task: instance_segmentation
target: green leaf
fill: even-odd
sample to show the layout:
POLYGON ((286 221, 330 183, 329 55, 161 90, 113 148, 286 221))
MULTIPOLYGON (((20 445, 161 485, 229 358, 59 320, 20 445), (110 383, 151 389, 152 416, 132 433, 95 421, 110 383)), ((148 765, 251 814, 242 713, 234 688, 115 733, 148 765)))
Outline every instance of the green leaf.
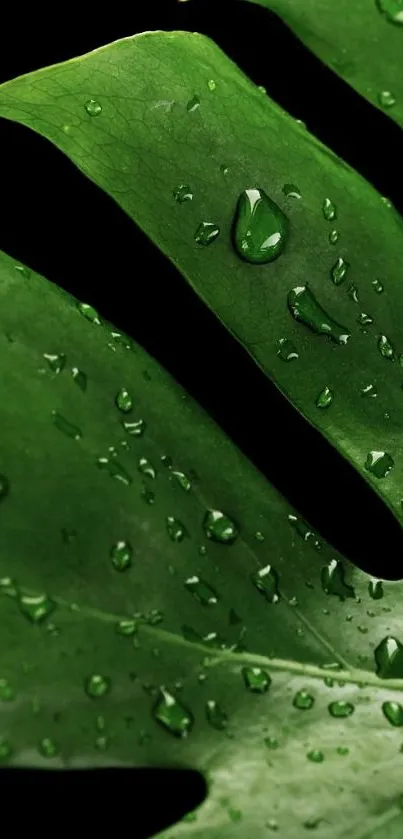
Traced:
MULTIPOLYGON (((74 60, 23 76, 0 87, 0 114, 34 128, 63 150, 84 173, 110 194, 182 272, 199 295, 226 325, 298 410, 359 470, 402 522, 403 459, 400 446, 403 422, 401 353, 403 231, 401 218, 368 184, 273 103, 207 38, 196 34, 156 32, 125 39, 74 60), (239 196, 249 187, 261 187, 289 220, 284 253, 269 264, 249 264, 238 256, 232 244, 232 226, 239 196), (294 319, 287 302, 289 293, 307 283, 342 335, 352 333, 347 345, 339 346, 294 319), (281 356, 289 345, 277 343, 287 338, 299 356, 287 364, 281 356), (337 218, 330 222, 323 214, 333 216, 331 201, 337 207, 337 218), (334 229, 340 235, 336 245, 330 241, 334 229), (394 462, 388 477, 379 477, 394 462)), ((140 276, 133 253, 133 270, 137 282, 143 282, 148 269, 142 265, 140 276)), ((333 477, 322 474, 323 487, 333 477)))
POLYGON ((336 3, 317 0, 247 0, 275 12, 305 44, 325 63, 362 95, 374 105, 384 111, 401 126, 403 126, 403 0, 347 0, 340 0, 336 3))
POLYGON ((168 764, 199 769, 211 785, 206 803, 181 828, 181 834, 221 839, 232 837, 235 827, 245 835, 264 835, 277 827, 291 839, 316 826, 331 839, 398 836, 402 826, 400 705, 403 701, 403 663, 397 642, 389 641, 389 663, 384 649, 381 679, 376 673, 374 651, 387 636, 401 637, 402 583, 372 581, 324 544, 194 403, 144 351, 85 306, 0 253, 2 330, 0 359, 3 394, 0 410, 2 432, 0 526, 0 621, 2 633, 0 681, 0 759, 3 764, 61 768, 168 764))

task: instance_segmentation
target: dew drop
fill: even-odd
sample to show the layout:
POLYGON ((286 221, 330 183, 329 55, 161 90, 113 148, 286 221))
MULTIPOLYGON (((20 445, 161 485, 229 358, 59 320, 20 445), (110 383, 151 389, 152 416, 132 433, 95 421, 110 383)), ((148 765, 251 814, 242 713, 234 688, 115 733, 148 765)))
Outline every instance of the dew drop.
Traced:
POLYGON ((47 362, 50 368, 54 373, 58 374, 64 369, 66 362, 66 355, 62 353, 58 354, 44 353, 43 356, 47 362))
POLYGON ((378 279, 376 279, 372 281, 372 285, 376 293, 380 294, 384 291, 384 287, 380 280, 378 279))
POLYGON ((21 613, 33 624, 40 624, 52 614, 56 608, 56 603, 44 593, 39 595, 20 595, 18 599, 18 605, 21 613))
POLYGON ((280 599, 280 594, 278 589, 279 577, 276 571, 271 565, 268 565, 251 574, 251 580, 254 585, 264 596, 267 601, 273 604, 277 603, 280 599))
POLYGON ((51 738, 45 737, 39 741, 38 747, 38 751, 43 757, 48 758, 52 758, 58 755, 59 750, 57 745, 51 738))
POLYGON ((188 112, 193 112, 197 110, 200 106, 200 100, 198 96, 194 95, 188 102, 186 107, 188 112))
POLYGON ((301 689, 294 695, 292 703, 294 707, 300 710, 307 710, 312 708, 314 704, 314 697, 305 689, 301 689))
POLYGON ((339 232, 335 229, 333 229, 329 234, 329 243, 331 244, 335 244, 338 242, 339 238, 339 232))
POLYGON ((378 394, 377 393, 376 388, 374 384, 370 383, 362 388, 360 392, 363 397, 376 398, 378 394))
POLYGON ((137 633, 138 629, 138 621, 134 619, 121 619, 116 625, 116 630, 118 634, 127 637, 131 637, 137 633))
POLYGON ((376 4, 380 12, 385 16, 386 20, 391 23, 399 25, 403 25, 403 0, 376 0, 376 4))
POLYGON ((238 200, 233 227, 233 241, 236 251, 240 257, 248 262, 256 264, 268 263, 278 257, 284 249, 288 234, 288 220, 281 210, 267 195, 263 190, 256 188, 243 190, 238 200))
POLYGON ((280 338, 278 344, 277 355, 283 360, 288 362, 297 359, 299 356, 297 351, 295 347, 291 341, 286 338, 280 338))
POLYGON ((210 509, 206 513, 203 522, 203 529, 206 536, 213 541, 224 544, 232 544, 235 540, 237 538, 238 532, 236 525, 229 517, 219 510, 210 509))
POLYGON ((373 323, 373 318, 369 315, 363 312, 358 315, 357 319, 357 323, 361 326, 365 326, 372 325, 373 323))
POLYGON ((197 229, 194 237, 196 242, 197 243, 203 246, 207 246, 211 244, 219 236, 220 230, 219 226, 212 222, 202 222, 197 229))
POLYGON ((337 210, 335 204, 329 198, 325 198, 323 204, 322 209, 324 218, 328 221, 332 221, 337 218, 337 210))
POLYGON ((77 440, 81 439, 82 433, 80 429, 71 423, 60 414, 56 411, 52 411, 53 422, 57 429, 72 439, 77 440))
POLYGON ((312 750, 307 753, 307 758, 312 762, 319 763, 323 762, 324 758, 324 753, 319 750, 312 750))
POLYGON ((195 575, 188 578, 185 582, 185 586, 189 592, 191 592, 197 599, 200 603, 206 606, 215 605, 218 601, 218 594, 208 583, 195 575))
POLYGON ((395 701, 385 701, 382 705, 382 710, 384 715, 391 725, 398 727, 403 726, 403 706, 399 703, 395 701))
POLYGON ((378 478, 384 478, 389 474, 394 465, 394 460, 389 454, 383 451, 369 451, 365 464, 365 469, 378 478))
POLYGON ((344 746, 338 746, 336 750, 337 754, 342 755, 340 756, 345 756, 349 754, 349 748, 344 746))
POLYGON ((332 267, 331 272, 331 279, 335 285, 340 285, 345 279, 350 265, 343 257, 339 257, 332 267))
POLYGON ((77 367, 73 367, 71 371, 72 375, 74 381, 83 392, 85 392, 87 388, 87 375, 77 367))
POLYGON ((152 491, 147 488, 144 487, 140 492, 140 496, 147 504, 151 505, 155 503, 155 495, 152 491))
POLYGON ((302 322, 314 332, 318 334, 327 334, 336 343, 341 345, 346 344, 350 336, 350 332, 331 318, 319 304, 309 287, 307 285, 293 288, 289 293, 287 298, 288 306, 292 314, 295 319, 302 322))
POLYGON ((288 514, 288 520, 292 526, 303 540, 308 543, 317 550, 322 550, 322 543, 318 536, 310 527, 304 519, 293 514, 288 514))
POLYGON ((126 485, 130 485, 132 482, 132 478, 122 465, 115 460, 111 460, 105 457, 100 457, 97 461, 97 466, 101 469, 107 471, 110 476, 123 483, 126 485))
POLYGON ((374 578, 369 580, 368 586, 368 590, 369 594, 372 599, 377 600, 382 599, 384 594, 383 589, 383 581, 378 579, 374 578))
POLYGON ((383 358, 393 361, 395 360, 395 353, 394 348, 392 344, 388 338, 384 335, 380 335, 378 339, 378 344, 377 342, 378 349, 383 358))
POLYGON ((379 644, 374 651, 374 656, 376 664, 376 672, 379 677, 384 679, 393 678, 403 678, 403 645, 395 638, 391 636, 386 636, 379 644))
POLYGON ((286 183, 283 187, 283 193, 287 196, 285 197, 296 199, 301 199, 301 193, 299 189, 296 185, 290 183, 286 183))
POLYGON ((267 692, 271 683, 271 678, 267 672, 257 667, 244 667, 242 673, 245 685, 248 690, 254 693, 262 694, 267 692))
POLYGON ((118 408, 121 412, 127 413, 131 410, 133 406, 133 402, 131 397, 129 393, 126 388, 121 388, 116 395, 115 399, 115 403, 118 408))
POLYGON ((84 689, 86 693, 90 698, 95 699, 101 698, 109 693, 111 685, 110 679, 100 674, 92 674, 84 681, 84 689))
POLYGON ((343 700, 337 700, 328 704, 328 709, 331 716, 339 718, 343 718, 349 716, 353 713, 355 709, 353 704, 343 700))
POLYGON ((210 79, 207 83, 208 88, 211 92, 215 91, 216 87, 217 87, 216 83, 214 79, 210 79))
POLYGON ((263 739, 266 747, 273 750, 277 749, 279 747, 279 743, 277 739, 273 736, 269 736, 263 739))
POLYGON ((176 698, 163 687, 161 687, 159 696, 152 712, 154 719, 159 723, 171 734, 182 739, 188 736, 194 724, 194 718, 191 712, 178 702, 176 698))
POLYGON ((181 204, 193 200, 193 195, 189 186, 184 184, 179 184, 173 192, 173 196, 176 201, 181 204))
POLYGON ((333 401, 334 395, 330 388, 326 386, 321 392, 318 396, 316 402, 316 407, 321 408, 326 408, 330 406, 333 401))
POLYGON ((355 593, 354 588, 345 582, 345 575, 344 568, 340 560, 332 559, 327 565, 323 566, 321 573, 321 582, 323 591, 329 595, 334 595, 339 597, 341 601, 347 598, 355 598, 355 593))
POLYGON ((29 269, 25 266, 20 264, 16 264, 14 267, 17 272, 26 279, 28 279, 29 278, 31 273, 29 269))
POLYGON ((266 821, 265 826, 269 829, 273 831, 277 831, 279 828, 279 824, 277 820, 273 818, 266 821))
POLYGON ((123 429, 130 435, 136 437, 142 436, 146 428, 146 424, 144 419, 140 419, 136 421, 122 421, 123 429))
POLYGON ((99 315, 95 308, 90 305, 85 303, 80 302, 76 305, 79 311, 87 320, 97 325, 101 325, 101 320, 99 315))
POLYGON ((188 476, 184 472, 178 471, 173 471, 172 474, 175 478, 180 487, 186 492, 190 491, 192 485, 190 480, 188 476))
POLYGON ((157 474, 155 469, 152 465, 147 458, 143 457, 139 459, 138 467, 138 471, 142 474, 151 479, 155 479, 157 474))
POLYGON ((228 724, 228 716, 221 708, 215 700, 208 700, 205 707, 206 718, 209 724, 214 728, 218 730, 225 730, 228 724))
POLYGON ((358 294, 358 290, 356 286, 352 285, 348 288, 347 292, 350 298, 354 303, 358 304, 359 302, 358 294))
POLYGON ((166 519, 167 532, 171 540, 175 542, 180 542, 188 535, 185 527, 181 521, 169 515, 166 519))
POLYGON ((110 554, 111 562, 116 571, 122 572, 128 569, 132 563, 132 548, 129 542, 120 540, 112 548, 110 554))
POLYGON ((88 114, 93 117, 93 116, 97 116, 102 112, 102 108, 101 104, 97 101, 93 99, 89 99, 85 104, 85 109, 88 114))
POLYGON ((392 107, 396 102, 396 97, 391 91, 387 90, 383 90, 378 93, 378 101, 381 106, 386 109, 392 107))

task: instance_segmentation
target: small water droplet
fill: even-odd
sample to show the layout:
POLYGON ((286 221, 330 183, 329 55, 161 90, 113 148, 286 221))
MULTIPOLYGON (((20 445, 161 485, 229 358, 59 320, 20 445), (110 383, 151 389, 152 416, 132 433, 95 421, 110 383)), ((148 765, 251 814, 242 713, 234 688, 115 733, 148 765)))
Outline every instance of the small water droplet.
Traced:
POLYGON ((129 542, 120 540, 112 548, 110 554, 111 563, 115 569, 120 572, 127 570, 132 565, 132 548, 129 542))
POLYGON ((358 294, 358 290, 356 286, 352 285, 350 285, 347 292, 350 298, 354 303, 358 304, 359 302, 358 294))
POLYGON ((84 687, 85 692, 90 698, 97 699, 101 698, 109 693, 111 685, 110 679, 100 674, 92 674, 85 680, 84 687))
POLYGON ((18 599, 18 605, 21 612, 32 624, 39 624, 51 615, 55 609, 57 604, 49 597, 45 594, 41 594, 39 595, 20 595, 18 599))
POLYGON ((88 114, 93 117, 93 116, 97 116, 102 112, 102 108, 101 104, 97 101, 93 99, 89 99, 85 104, 85 109, 88 114))
POLYGON ((344 568, 340 560, 332 559, 327 565, 323 566, 321 573, 321 582, 323 591, 329 595, 337 595, 342 601, 347 598, 355 598, 355 593, 354 588, 345 582, 345 575, 344 568))
POLYGON ((343 257, 339 257, 332 267, 331 272, 331 276, 332 280, 335 285, 340 285, 345 279, 350 265, 343 257))
POLYGON ((384 287, 380 280, 378 279, 376 279, 372 281, 372 285, 376 293, 380 294, 384 291, 384 287))
POLYGON ((152 491, 145 487, 144 486, 140 493, 140 497, 148 504, 151 505, 155 503, 155 495, 152 491))
POLYGON ((142 419, 135 421, 123 421, 122 419, 122 424, 126 432, 130 435, 136 437, 142 436, 144 432, 146 427, 146 422, 142 419))
POLYGON ((181 521, 169 515, 166 519, 167 532, 172 541, 176 542, 180 542, 188 535, 185 527, 181 521))
POLYGON ((216 87, 217 87, 216 83, 214 79, 210 79, 207 83, 208 88, 211 92, 215 91, 216 87))
POLYGON ((305 542, 307 542, 318 551, 322 549, 322 543, 318 536, 310 527, 304 519, 293 514, 288 514, 288 520, 292 526, 305 542))
POLYGON ((212 222, 202 222, 197 229, 194 237, 196 242, 201 245, 206 246, 210 245, 219 236, 220 230, 219 226, 212 222))
POLYGON ((82 433, 80 429, 71 423, 60 414, 56 411, 52 411, 53 422, 57 429, 72 439, 77 440, 81 439, 82 433))
POLYGON ((383 581, 379 579, 374 578, 369 580, 368 587, 368 591, 371 598, 375 600, 383 599, 383 581))
POLYGON ((219 510, 210 509, 206 513, 203 522, 203 529, 206 536, 211 540, 219 543, 228 544, 232 544, 235 540, 237 538, 238 532, 236 525, 229 517, 219 510))
POLYGON ((46 758, 52 758, 58 755, 59 750, 57 745, 51 738, 45 737, 39 741, 38 750, 41 755, 46 758))
POLYGON ((379 10, 385 17, 389 22, 394 24, 403 25, 403 0, 376 0, 376 4, 379 10))
POLYGON ((190 480, 187 475, 183 472, 179 471, 173 471, 172 474, 175 478, 181 488, 186 492, 190 491, 192 485, 190 480))
POLYGON ((185 587, 204 605, 215 605, 218 601, 218 594, 208 583, 195 575, 188 578, 185 582, 185 587))
POLYGON ((176 201, 181 204, 193 200, 193 195, 189 186, 184 184, 179 184, 173 192, 173 196, 176 201))
POLYGON ((44 353, 43 356, 46 361, 47 361, 50 368, 54 373, 58 374, 64 369, 66 362, 66 355, 62 353, 58 354, 44 353))
POLYGON ((227 175, 229 171, 229 167, 224 164, 221 164, 220 167, 220 171, 223 173, 221 174, 227 175))
POLYGON ((391 91, 387 90, 383 90, 378 93, 378 101, 381 106, 386 109, 392 107, 396 102, 396 97, 391 91))
POLYGON ((268 565, 251 574, 251 580, 254 585, 264 596, 269 603, 276 604, 280 599, 280 594, 278 589, 279 577, 276 571, 271 565, 268 565))
POLYGON ((278 348, 277 351, 277 355, 283 360, 288 362, 297 359, 299 356, 297 351, 295 347, 291 341, 286 338, 280 338, 277 344, 278 348))
POLYGON ((367 456, 365 464, 365 469, 378 478, 384 478, 389 474, 394 465, 394 460, 389 454, 383 451, 370 451, 367 456))
POLYGON ((376 398, 378 394, 377 393, 376 388, 374 384, 370 383, 362 388, 360 392, 363 397, 376 398))
POLYGON ((378 344, 377 342, 378 349, 383 358, 393 361, 395 360, 395 353, 394 348, 390 340, 384 335, 380 335, 378 339, 378 344))
POLYGON ((266 821, 265 826, 269 829, 273 831, 277 831, 279 829, 279 825, 276 819, 273 818, 266 821))
POLYGON ((29 278, 31 273, 29 269, 25 266, 20 264, 16 264, 14 267, 17 272, 26 279, 28 279, 29 278))
POLYGON ((349 716, 353 713, 355 709, 353 704, 344 700, 337 700, 332 702, 328 705, 328 709, 331 716, 339 718, 343 718, 349 716))
POLYGON ((186 107, 188 112, 193 112, 197 110, 200 106, 200 100, 198 96, 194 95, 187 103, 186 107))
POLYGON ((184 738, 188 736, 194 724, 194 718, 191 712, 175 699, 176 698, 163 687, 161 687, 159 696, 153 710, 153 717, 158 722, 171 734, 179 738, 184 738))
POLYGON ((208 700, 205 707, 206 717, 207 721, 212 727, 218 730, 225 730, 228 724, 228 716, 221 708, 215 700, 208 700))
POLYGON ((395 701, 385 701, 382 705, 382 710, 386 718, 392 726, 399 727, 403 726, 403 706, 399 703, 395 701))
POLYGON ((133 404, 132 398, 126 388, 122 387, 117 393, 115 399, 115 403, 119 410, 126 413, 132 410, 133 404))
POLYGON ((87 320, 97 325, 101 325, 101 320, 99 315, 95 308, 90 305, 85 303, 80 302, 76 305, 79 311, 87 320))
POLYGON ((307 758, 312 762, 319 763, 323 762, 324 758, 324 753, 319 750, 314 750, 316 749, 309 751, 307 754, 307 758))
POLYGON ((152 465, 147 458, 143 457, 139 459, 138 467, 138 471, 142 474, 151 479, 155 479, 157 474, 155 469, 152 465))
POLYGON ((95 739, 95 743, 94 744, 96 749, 100 751, 105 751, 109 746, 110 742, 110 738, 106 735, 100 735, 95 739))
POLYGON ((376 672, 379 677, 384 679, 393 678, 403 678, 403 645, 395 638, 391 636, 386 636, 379 644, 374 651, 374 656, 376 664, 376 672))
POLYGON ((97 466, 101 469, 107 471, 110 476, 118 480, 126 485, 130 485, 132 482, 132 478, 122 465, 115 460, 111 460, 105 457, 100 457, 97 461, 97 466))
POLYGON ((297 199, 301 199, 301 193, 299 189, 296 185, 290 183, 286 183, 283 187, 283 193, 289 198, 297 199))
POLYGON ((73 379, 78 386, 83 392, 86 391, 87 385, 87 375, 83 371, 76 367, 73 367, 71 371, 73 379))
POLYGON ((373 323, 373 318, 369 315, 365 313, 360 313, 357 318, 357 323, 361 326, 365 326, 372 325, 373 323))
POLYGON ((341 345, 345 345, 350 337, 350 332, 331 318, 319 304, 309 287, 306 285, 293 288, 289 293, 287 298, 288 306, 292 314, 295 319, 302 322, 314 332, 318 334, 326 334, 335 342, 341 345))
POLYGON ((323 204, 322 209, 324 218, 328 221, 332 221, 337 218, 337 208, 330 198, 325 198, 323 204))
POLYGON ((4 474, 0 474, 0 502, 5 498, 6 498, 9 493, 10 487, 8 479, 4 474))
POLYGON ((257 667, 243 667, 242 672, 245 685, 248 690, 254 693, 262 694, 267 692, 271 683, 271 678, 267 672, 257 667))
POLYGON ((334 394, 327 385, 320 393, 317 398, 316 403, 316 407, 321 408, 326 408, 330 406, 333 401, 334 394))
POLYGON ((275 750, 279 747, 279 743, 277 739, 273 736, 269 736, 264 738, 264 743, 267 748, 275 750))
POLYGON ((294 695, 292 703, 294 707, 300 710, 307 710, 312 708, 314 704, 314 697, 305 689, 301 689, 294 695))
POLYGON ((127 637, 131 637, 137 633, 138 629, 138 621, 134 619, 121 619, 116 625, 116 630, 118 634, 127 637))
POLYGON ((265 539, 265 537, 263 533, 259 531, 256 531, 254 535, 256 540, 259 542, 263 542, 265 539))
POLYGON ((240 257, 248 262, 256 264, 267 263, 277 258, 283 251, 286 243, 288 232, 288 220, 282 211, 267 195, 264 191, 258 188, 244 189, 238 200, 233 227, 233 241, 235 249, 240 257))
POLYGON ((335 244, 338 242, 339 238, 339 232, 335 229, 333 229, 329 234, 329 243, 331 244, 335 244))

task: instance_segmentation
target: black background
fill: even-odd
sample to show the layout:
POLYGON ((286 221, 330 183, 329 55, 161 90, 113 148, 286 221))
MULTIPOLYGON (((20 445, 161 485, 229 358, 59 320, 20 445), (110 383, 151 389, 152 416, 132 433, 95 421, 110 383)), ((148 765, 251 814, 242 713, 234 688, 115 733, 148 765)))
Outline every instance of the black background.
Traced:
MULTIPOLYGON (((25 128, 0 119, 0 248, 99 310, 101 314, 129 334, 155 356, 208 411, 255 464, 324 537, 359 566, 383 578, 403 578, 403 541, 399 526, 354 470, 295 412, 188 287, 182 277, 115 204, 46 141, 25 128)), ((199 31, 212 37, 252 80, 266 88, 267 93, 363 175, 403 213, 403 133, 389 118, 366 102, 307 51, 275 16, 252 4, 230 0, 191 0, 185 4, 170 0, 149 0, 127 4, 108 4, 105 11, 95 6, 64 13, 18 10, 2 26, 2 48, 0 52, 0 81, 82 54, 121 37, 151 29, 199 31)), ((70 785, 68 812, 79 826, 78 809, 87 801, 85 813, 96 819, 97 798, 102 799, 102 820, 115 817, 140 839, 165 826, 155 818, 172 821, 204 796, 200 778, 171 782, 165 772, 158 778, 137 770, 125 773, 125 778, 88 773, 86 782, 64 781, 70 785), (139 806, 149 790, 150 808, 139 806)), ((43 785, 31 784, 36 772, 24 775, 40 804, 43 785)), ((51 794, 54 800, 66 794, 58 786, 51 794)), ((0 781, 13 783, 14 773, 6 773, 0 781)))

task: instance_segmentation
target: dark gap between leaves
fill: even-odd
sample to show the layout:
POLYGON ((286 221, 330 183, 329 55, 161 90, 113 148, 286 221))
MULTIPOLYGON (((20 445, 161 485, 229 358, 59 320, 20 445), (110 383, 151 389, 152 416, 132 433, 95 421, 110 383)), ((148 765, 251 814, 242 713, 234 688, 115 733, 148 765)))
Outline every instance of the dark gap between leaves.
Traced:
POLYGON ((75 835, 89 829, 90 835, 101 836, 112 829, 117 833, 134 835, 136 839, 147 839, 173 825, 200 805, 206 797, 206 784, 201 774, 191 770, 155 768, 76 770, 56 771, 17 769, 0 769, 0 784, 4 802, 23 802, 23 807, 19 808, 16 822, 20 830, 26 827, 31 831, 35 819, 43 819, 42 827, 50 826, 49 818, 55 817, 62 821, 64 832, 75 835))
MULTIPOLYGON (((0 175, 2 186, 2 206, 8 208, 0 226, 0 248, 82 300, 95 306, 103 316, 127 332, 163 365, 206 410, 297 510, 328 540, 359 567, 384 579, 400 579, 403 575, 395 559, 403 554, 402 530, 385 504, 374 494, 361 476, 300 416, 188 286, 182 276, 114 202, 81 173, 50 143, 22 126, 4 120, 0 122, 0 175)), ((58 349, 70 354, 68 346, 58 349)))

